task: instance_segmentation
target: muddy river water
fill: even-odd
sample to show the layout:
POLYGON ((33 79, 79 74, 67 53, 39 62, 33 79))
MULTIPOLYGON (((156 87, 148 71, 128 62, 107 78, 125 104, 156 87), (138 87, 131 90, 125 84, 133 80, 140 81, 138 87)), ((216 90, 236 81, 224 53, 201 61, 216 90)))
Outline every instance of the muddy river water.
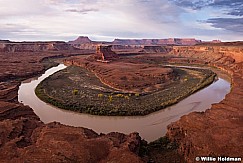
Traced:
POLYGON ((66 66, 60 63, 57 67, 53 67, 48 70, 40 77, 27 80, 22 83, 19 88, 18 97, 19 101, 25 105, 29 105, 45 124, 54 121, 64 124, 77 127, 79 126, 91 129, 98 133, 106 133, 114 131, 128 134, 135 131, 140 133, 141 137, 149 142, 157 139, 160 137, 165 135, 167 129, 167 125, 172 122, 176 121, 182 116, 194 111, 204 111, 209 108, 210 108, 211 104, 220 102, 230 90, 230 82, 220 77, 218 80, 213 83, 209 86, 193 94, 176 104, 172 106, 167 108, 145 116, 127 116, 123 117, 119 116, 100 116, 77 113, 60 109, 50 105, 42 101, 36 96, 34 91, 37 85, 44 79, 50 75, 56 72, 65 68, 66 66))

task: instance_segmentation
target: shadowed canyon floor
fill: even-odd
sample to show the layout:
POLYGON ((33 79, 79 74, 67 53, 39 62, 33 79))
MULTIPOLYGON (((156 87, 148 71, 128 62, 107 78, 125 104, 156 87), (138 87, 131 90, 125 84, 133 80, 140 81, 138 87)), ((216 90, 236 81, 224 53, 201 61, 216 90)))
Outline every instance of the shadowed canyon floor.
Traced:
MULTIPOLYGON (((46 57, 54 57, 66 54, 71 55, 84 54, 84 52, 76 51, 69 52, 65 51, 44 52, 1 52, 0 76, 1 81, 0 86, 0 158, 1 162, 88 162, 144 162, 138 155, 140 148, 150 149, 149 155, 152 155, 152 159, 158 162, 182 162, 183 158, 187 162, 194 162, 196 156, 222 156, 239 157, 243 158, 242 152, 243 148, 243 110, 242 106, 243 90, 242 80, 243 72, 243 45, 239 46, 226 46, 203 45, 199 46, 175 46, 170 53, 177 56, 177 59, 172 59, 171 62, 185 62, 206 64, 218 67, 230 74, 232 79, 232 90, 220 104, 215 104, 207 112, 193 113, 184 116, 178 121, 171 124, 168 128, 167 136, 170 143, 165 140, 161 140, 149 147, 143 143, 137 133, 126 135, 118 133, 112 133, 104 135, 99 135, 91 130, 79 127, 78 128, 67 126, 57 123, 44 124, 34 113, 32 109, 17 102, 17 91, 21 80, 41 73, 45 68, 41 62, 46 57), (172 156, 178 157, 171 161, 172 156), (173 149, 170 151, 161 149, 173 149), (163 144, 167 144, 165 148, 163 144), (181 155, 180 160, 178 155, 181 155)), ((145 157, 145 160, 150 158, 145 157)))

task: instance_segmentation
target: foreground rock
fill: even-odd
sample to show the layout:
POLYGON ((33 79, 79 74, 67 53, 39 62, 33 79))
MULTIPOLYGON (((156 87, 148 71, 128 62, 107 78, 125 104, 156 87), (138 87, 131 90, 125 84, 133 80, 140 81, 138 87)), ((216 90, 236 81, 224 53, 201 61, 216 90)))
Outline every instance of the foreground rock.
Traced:
POLYGON ((46 125, 39 121, 38 117, 33 112, 31 108, 16 104, 1 102, 0 123, 0 161, 3 162, 83 162, 87 163, 100 162, 142 162, 137 156, 139 149, 141 139, 137 133, 126 135, 118 133, 110 133, 106 135, 99 135, 91 130, 83 128, 76 128, 63 125, 56 123, 51 123, 46 125))

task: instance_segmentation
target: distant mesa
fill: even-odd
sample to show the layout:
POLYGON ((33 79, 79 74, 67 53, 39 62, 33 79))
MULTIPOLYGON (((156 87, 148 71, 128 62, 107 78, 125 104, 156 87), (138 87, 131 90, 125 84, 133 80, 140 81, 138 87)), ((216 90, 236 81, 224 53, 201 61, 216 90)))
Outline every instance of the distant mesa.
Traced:
POLYGON ((221 41, 219 40, 212 40, 211 43, 221 43, 221 41))
POLYGON ((193 38, 169 38, 167 39, 115 39, 113 42, 113 44, 131 45, 194 45, 198 44, 202 42, 201 40, 197 40, 193 38))
POLYGON ((90 40, 87 36, 79 36, 76 40, 72 41, 69 41, 68 44, 76 45, 81 44, 98 44, 102 43, 102 44, 121 45, 194 45, 202 43, 202 41, 201 40, 197 40, 194 38, 176 38, 158 39, 114 39, 114 41, 110 42, 98 41, 94 41, 90 40))
POLYGON ((8 40, 0 40, 0 43, 10 43, 10 41, 8 40))
POLYGON ((70 51, 74 50, 78 50, 78 49, 70 45, 65 42, 61 41, 54 41, 36 42, 13 42, 6 40, 0 40, 0 52, 35 52, 52 51, 57 51, 66 50, 70 51))
POLYGON ((68 44, 85 44, 93 42, 86 36, 79 36, 76 40, 72 41, 69 41, 68 44))

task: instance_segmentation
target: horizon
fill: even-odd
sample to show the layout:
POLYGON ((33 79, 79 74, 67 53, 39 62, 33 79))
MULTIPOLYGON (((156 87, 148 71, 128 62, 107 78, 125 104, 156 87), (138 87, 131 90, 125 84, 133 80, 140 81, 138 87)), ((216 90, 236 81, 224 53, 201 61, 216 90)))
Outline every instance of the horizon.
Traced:
POLYGON ((92 41, 93 42, 112 42, 116 40, 116 39, 121 40, 148 40, 153 39, 157 40, 162 39, 160 40, 167 39, 193 39, 204 42, 218 41, 223 42, 236 42, 240 40, 224 41, 215 39, 213 40, 205 40, 194 38, 184 38, 186 37, 182 38, 177 37, 171 38, 114 38, 114 39, 109 41, 103 40, 94 40, 92 39, 88 36, 77 36, 77 37, 71 40, 17 40, 3 39, 0 38, 0 41, 4 41, 17 42, 53 42, 57 41, 64 42, 74 41, 80 37, 86 37, 92 41))
POLYGON ((4 0, 0 2, 0 14, 1 18, 0 27, 0 40, 23 41, 70 41, 75 39, 79 36, 87 36, 94 41, 111 41, 117 38, 122 39, 151 39, 182 38, 194 38, 198 40, 209 41, 213 40, 230 41, 243 41, 243 2, 239 0, 230 1, 226 0, 204 0, 200 1, 196 0, 156 0, 152 1, 148 0, 125 0, 121 1, 101 0, 42 0, 38 1, 30 0, 16 0, 11 2, 4 0))

